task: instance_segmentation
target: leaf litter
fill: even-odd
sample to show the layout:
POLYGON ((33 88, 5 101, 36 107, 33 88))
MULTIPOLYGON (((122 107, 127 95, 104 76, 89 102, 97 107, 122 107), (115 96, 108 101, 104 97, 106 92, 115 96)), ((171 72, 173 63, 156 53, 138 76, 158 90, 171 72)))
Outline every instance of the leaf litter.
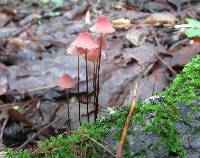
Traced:
MULTIPOLYGON (((104 50, 105 54, 107 60, 102 62, 102 68, 100 74, 100 85, 99 102, 100 108, 115 107, 125 106, 131 102, 132 91, 134 83, 138 82, 138 99, 146 99, 152 96, 153 87, 155 92, 164 89, 171 81, 171 74, 169 67, 178 72, 197 54, 200 52, 200 47, 199 43, 190 44, 190 41, 182 34, 173 28, 174 24, 181 24, 189 13, 187 9, 187 3, 180 4, 178 1, 143 1, 137 0, 118 3, 101 0, 96 3, 89 1, 69 1, 57 6, 52 4, 46 5, 42 5, 37 0, 31 3, 27 3, 11 0, 4 0, 0 2, 0 17, 1 21, 0 28, 0 87, 1 113, 0 122, 6 124, 2 134, 3 142, 0 138, 0 150, 4 150, 1 146, 18 147, 25 141, 30 138, 30 133, 37 133, 41 127, 47 129, 38 133, 37 138, 40 139, 68 131, 67 120, 67 110, 65 105, 65 97, 64 92, 59 89, 57 83, 58 78, 66 73, 73 77, 76 86, 77 84, 77 66, 76 64, 77 58, 66 53, 67 49, 78 33, 88 31, 88 29, 101 12, 105 13, 112 21, 117 31, 114 35, 109 35, 108 40, 109 50, 104 50), (155 78, 152 74, 158 70, 161 74, 157 80, 154 87, 155 78), (155 31, 157 36, 156 42, 153 31, 155 31), (55 120, 60 116, 64 117, 60 120, 55 120), (170 49, 173 44, 175 49, 170 49), (180 20, 180 12, 183 13, 180 20), (51 124, 54 119, 56 123, 51 124), (160 46, 156 43, 160 42, 160 46)), ((76 87, 69 90, 69 103, 72 128, 75 129, 79 126, 78 121, 78 113, 77 86, 76 87)), ((85 67, 83 58, 80 63, 80 87, 81 115, 83 120, 86 119, 86 84, 84 67, 85 67)), ((89 63, 89 110, 92 118, 93 109, 92 63, 89 63)), ((194 11, 198 18, 199 15, 197 4, 194 0, 194 11)))

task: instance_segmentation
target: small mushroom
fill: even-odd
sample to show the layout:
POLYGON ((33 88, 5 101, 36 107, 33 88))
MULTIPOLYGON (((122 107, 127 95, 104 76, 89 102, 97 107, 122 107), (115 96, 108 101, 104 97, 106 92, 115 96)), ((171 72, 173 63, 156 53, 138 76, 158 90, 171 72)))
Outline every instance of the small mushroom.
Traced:
POLYGON ((70 114, 69 110, 68 97, 68 89, 73 88, 75 85, 74 81, 70 75, 66 74, 65 75, 60 78, 59 77, 58 84, 61 88, 66 89, 66 97, 67 105, 68 113, 68 117, 69 127, 71 131, 70 114))
POLYGON ((101 34, 109 34, 115 32, 115 30, 109 20, 106 16, 100 16, 95 23, 90 29, 93 33, 94 32, 101 34))
MULTIPOLYGON (((105 16, 100 16, 95 23, 90 29, 92 32, 99 33, 100 35, 97 40, 97 42, 99 45, 99 49, 96 49, 100 52, 95 54, 94 52, 87 56, 93 59, 95 58, 93 57, 98 57, 97 63, 96 66, 96 70, 93 72, 97 73, 93 75, 97 77, 94 77, 96 81, 93 82, 97 84, 94 84, 95 87, 93 88, 98 92, 94 92, 95 103, 94 116, 94 120, 95 122, 97 118, 98 108, 98 104, 99 86, 99 82, 100 64, 101 58, 103 58, 102 52, 102 48, 106 48, 109 46, 104 38, 105 33, 106 34, 110 34, 115 32, 115 30, 112 25, 108 18, 105 16)), ((95 67, 95 62, 94 65, 95 67)))
MULTIPOLYGON (((82 32, 84 33, 79 33, 78 37, 76 38, 74 42, 72 42, 70 47, 68 48, 68 52, 74 54, 78 54, 78 101, 79 99, 79 68, 79 55, 83 55, 85 56, 86 68, 86 83, 87 99, 87 117, 89 123, 89 108, 88 104, 89 100, 88 91, 89 91, 88 81, 88 75, 87 64, 88 66, 87 59, 87 54, 90 50, 98 48, 99 46, 93 38, 92 39, 91 33, 87 32, 82 32)), ((80 100, 79 102, 79 120, 81 126, 80 113, 80 100)))

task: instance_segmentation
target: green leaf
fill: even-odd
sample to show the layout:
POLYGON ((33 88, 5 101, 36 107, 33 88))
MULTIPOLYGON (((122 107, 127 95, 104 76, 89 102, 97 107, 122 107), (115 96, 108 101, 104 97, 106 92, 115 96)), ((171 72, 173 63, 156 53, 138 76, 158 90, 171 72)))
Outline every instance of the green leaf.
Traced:
POLYGON ((186 29, 185 32, 185 33, 188 38, 199 37, 200 37, 200 29, 188 28, 190 29, 186 29))
POLYGON ((200 21, 199 21, 192 19, 187 18, 186 21, 189 25, 191 27, 187 29, 186 28, 185 33, 188 38, 199 37, 200 37, 200 21))
POLYGON ((49 3, 49 0, 41 0, 42 3, 47 4, 49 3))
POLYGON ((186 21, 191 27, 200 27, 200 21, 199 21, 192 19, 187 18, 186 21))
POLYGON ((56 8, 59 8, 63 6, 64 2, 64 0, 52 0, 53 2, 56 6, 56 8))

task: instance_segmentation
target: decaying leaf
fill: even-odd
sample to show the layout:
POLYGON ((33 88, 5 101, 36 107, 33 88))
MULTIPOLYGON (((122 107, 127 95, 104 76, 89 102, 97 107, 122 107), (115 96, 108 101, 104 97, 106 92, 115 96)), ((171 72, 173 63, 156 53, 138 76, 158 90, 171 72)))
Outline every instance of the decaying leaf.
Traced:
POLYGON ((138 46, 142 46, 144 43, 146 39, 149 34, 149 30, 148 32, 147 28, 134 28, 130 30, 129 30, 126 35, 126 39, 128 39, 133 45, 138 46))
POLYGON ((114 28, 117 29, 125 29, 126 30, 132 27, 132 25, 129 19, 121 18, 119 19, 113 20, 112 23, 114 28))
POLYGON ((164 25, 174 25, 177 19, 176 19, 175 15, 168 13, 155 13, 151 15, 145 20, 145 23, 155 25, 159 25, 157 26, 164 25))
POLYGON ((7 92, 8 86, 7 74, 7 70, 5 66, 4 65, 0 63, 0 95, 2 95, 7 92))
POLYGON ((28 40, 25 40, 21 38, 17 37, 9 39, 9 43, 14 45, 18 48, 23 48, 24 47, 32 41, 28 40))

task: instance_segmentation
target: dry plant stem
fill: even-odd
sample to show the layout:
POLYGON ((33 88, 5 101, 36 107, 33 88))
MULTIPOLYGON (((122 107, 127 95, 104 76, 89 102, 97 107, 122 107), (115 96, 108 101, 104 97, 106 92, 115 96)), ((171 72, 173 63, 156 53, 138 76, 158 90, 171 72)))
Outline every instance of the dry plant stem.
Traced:
MULTIPOLYGON (((156 53, 155 54, 157 58, 158 58, 160 62, 164 64, 172 73, 175 77, 177 74, 175 70, 169 65, 156 53)), ((152 31, 157 45, 160 49, 161 47, 160 43, 156 35, 155 30, 152 31)))
POLYGON ((71 132, 71 125, 70 114, 70 110, 68 100, 68 90, 66 90, 66 98, 67 108, 68 112, 67 110, 68 116, 68 124, 71 132))
POLYGON ((122 157, 123 149, 125 142, 126 137, 128 132, 129 125, 132 115, 133 112, 135 107, 136 97, 137 87, 137 83, 136 83, 133 96, 133 100, 131 105, 130 110, 128 114, 126 122, 124 126, 120 142, 118 145, 118 147, 116 153, 115 158, 120 158, 122 157))
POLYGON ((80 86, 79 88, 80 84, 80 68, 79 57, 80 57, 78 53, 78 98, 79 112, 79 123, 81 127, 81 117, 80 104, 80 86))
POLYGON ((96 121, 98 112, 98 105, 99 107, 98 103, 99 89, 100 85, 99 87, 100 77, 100 66, 101 56, 101 52, 102 42, 103 34, 101 34, 100 37, 99 52, 99 58, 97 62, 97 69, 96 67, 97 71, 97 86, 96 90, 97 88, 96 97, 96 106, 95 104, 96 107, 95 114, 94 118, 95 116, 95 120, 93 121, 96 121))
POLYGON ((88 75, 87 64, 88 66, 87 61, 87 51, 85 51, 85 55, 86 69, 86 91, 87 95, 86 93, 87 101, 86 100, 87 109, 87 119, 89 123, 89 108, 88 104, 89 100, 89 98, 88 94, 89 96, 88 91, 88 75))
MULTIPOLYGON (((93 69, 94 67, 93 74, 93 83, 94 97, 94 111, 96 111, 96 103, 95 105, 96 101, 96 64, 94 61, 93 69)), ((96 120, 95 116, 94 118, 94 122, 96 120)))
POLYGON ((44 131, 44 130, 52 125, 56 122, 60 120, 60 118, 61 120, 63 116, 61 115, 53 121, 46 125, 42 128, 36 133, 34 134, 26 140, 23 144, 19 146, 16 150, 19 151, 25 148, 26 145, 28 144, 38 136, 36 135, 38 135, 44 131))
POLYGON ((100 143, 93 138, 89 136, 89 135, 82 132, 80 132, 80 134, 93 142, 102 148, 106 151, 111 155, 114 157, 115 156, 113 152, 108 149, 100 143))

